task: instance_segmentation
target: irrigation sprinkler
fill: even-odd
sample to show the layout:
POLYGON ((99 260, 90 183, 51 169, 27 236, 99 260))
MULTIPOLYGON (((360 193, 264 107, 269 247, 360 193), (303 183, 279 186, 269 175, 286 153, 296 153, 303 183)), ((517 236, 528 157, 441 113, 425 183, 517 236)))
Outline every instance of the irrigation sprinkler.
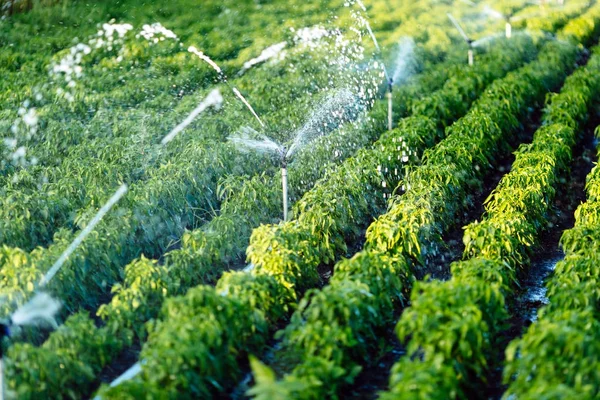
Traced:
POLYGON ((449 13, 448 12, 447 16, 458 31, 467 44, 468 46, 468 65, 473 67, 474 63, 474 57, 473 40, 469 37, 467 35, 457 20, 449 13))
MULTIPOLYGON (((230 141, 244 144, 249 147, 255 147, 257 149, 267 150, 268 149, 277 151, 280 155, 281 161, 282 183, 283 211, 283 221, 287 221, 288 215, 288 192, 287 169, 287 160, 285 148, 263 135, 263 142, 255 141, 242 138, 230 138, 230 141)), ((187 50, 196 55, 201 59, 209 64, 218 73, 219 79, 229 87, 238 99, 242 102, 255 118, 263 129, 267 126, 264 123, 251 105, 238 89, 230 85, 226 76, 218 65, 211 59, 202 52, 191 46, 187 50)))
POLYGON ((356 98, 350 90, 346 89, 336 91, 329 95, 328 99, 311 113, 303 126, 295 131, 292 143, 288 146, 278 143, 264 134, 261 134, 249 128, 242 128, 241 132, 235 135, 228 137, 228 141, 233 143, 242 149, 267 154, 278 157, 281 170, 282 180, 283 215, 283 220, 287 222, 289 214, 289 186, 287 164, 292 161, 299 150, 308 145, 317 137, 325 134, 320 130, 329 118, 337 118, 330 116, 338 114, 340 109, 344 109, 349 106, 354 104, 356 98), (251 138, 250 134, 255 137, 259 139, 251 138))
MULTIPOLYGON (((393 117, 392 113, 393 105, 393 93, 392 95, 393 80, 388 73, 385 63, 383 59, 383 55, 381 49, 375 36, 367 19, 365 18, 363 21, 372 40, 377 50, 384 72, 387 84, 387 90, 386 95, 388 102, 388 130, 392 131, 393 127, 393 117)), ((363 1, 358 0, 357 2, 361 8, 366 14, 366 8, 362 2, 363 1)))

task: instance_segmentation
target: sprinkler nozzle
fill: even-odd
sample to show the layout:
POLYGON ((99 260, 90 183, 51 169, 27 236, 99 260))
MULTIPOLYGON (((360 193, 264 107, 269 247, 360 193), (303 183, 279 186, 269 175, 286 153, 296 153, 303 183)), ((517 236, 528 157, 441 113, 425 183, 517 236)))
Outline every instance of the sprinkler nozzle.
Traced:
POLYGON ((393 79, 391 78, 389 78, 388 83, 388 89, 389 93, 391 93, 393 88, 393 79))

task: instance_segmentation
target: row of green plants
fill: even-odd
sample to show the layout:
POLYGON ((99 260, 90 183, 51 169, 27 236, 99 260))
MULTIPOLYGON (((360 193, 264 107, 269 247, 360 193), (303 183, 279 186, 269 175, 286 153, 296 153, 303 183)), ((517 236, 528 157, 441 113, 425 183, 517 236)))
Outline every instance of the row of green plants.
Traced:
POLYGON ((255 363, 254 373, 257 385, 249 391, 259 399, 272 398, 274 392, 280 398, 316 399, 338 397, 343 387, 353 382, 362 369, 361 365, 373 363, 378 357, 377 347, 385 340, 385 328, 390 325, 397 310, 405 305, 419 266, 441 241, 441 234, 455 223, 457 216, 469 203, 469 194, 477 191, 485 174, 496 164, 497 157, 509 150, 507 144, 518 130, 520 120, 527 115, 528 108, 543 99, 548 89, 557 86, 564 78, 564 73, 574 61, 576 53, 572 47, 552 43, 542 50, 537 60, 489 86, 465 116, 447 129, 446 138, 423 156, 423 163, 408 175, 403 183, 411 188, 391 202, 387 213, 378 218, 368 229, 365 249, 349 260, 345 260, 336 265, 333 277, 327 287, 307 293, 288 326, 277 335, 283 340, 277 346, 274 363, 283 379, 276 381, 274 373, 255 363))
POLYGON ((506 364, 503 377, 508 386, 506 397, 513 395, 521 399, 548 398, 575 398, 588 399, 597 398, 600 391, 598 370, 600 353, 598 333, 600 322, 598 282, 600 274, 598 270, 600 234, 600 170, 597 166, 588 174, 586 186, 587 201, 579 206, 575 213, 575 224, 573 228, 564 232, 560 242, 566 257, 557 264, 553 275, 546 285, 549 304, 538 311, 537 319, 527 330, 523 336, 511 342, 506 351, 506 364))
MULTIPOLYGON (((560 93, 550 96, 542 118, 542 127, 535 132, 532 143, 521 145, 515 153, 516 158, 509 173, 505 175, 486 201, 483 220, 466 225, 463 240, 465 244, 464 260, 451 265, 452 278, 448 281, 423 282, 415 285, 411 294, 411 307, 405 310, 396 327, 399 339, 407 345, 407 355, 393 366, 389 389, 381 398, 465 398, 481 396, 490 369, 499 362, 500 352, 498 341, 509 317, 509 308, 520 279, 527 272, 530 254, 535 248, 539 234, 547 225, 547 215, 554 199, 556 187, 567 172, 572 158, 572 150, 580 138, 580 128, 587 118, 589 110, 600 94, 600 80, 596 72, 600 66, 600 55, 597 47, 588 64, 568 77, 560 93)), ((532 383, 523 376, 522 387, 529 387, 532 383)), ((554 361, 549 359, 544 368, 554 368, 554 361)), ((536 364, 541 360, 529 359, 536 364)))
POLYGON ((582 44, 584 46, 588 46, 592 45, 600 30, 599 16, 600 14, 600 3, 595 2, 587 12, 576 18, 571 19, 565 26, 557 36, 559 40, 564 40, 582 44))
MULTIPOLYGON (((537 320, 528 328, 524 336, 511 342, 506 352, 507 361, 504 373, 505 382, 509 384, 507 395, 516 395, 521 399, 554 398, 573 398, 590 399, 597 398, 600 391, 598 383, 599 347, 598 329, 600 325, 598 305, 599 301, 598 286, 598 266, 600 262, 597 244, 600 237, 598 225, 587 221, 583 218, 578 218, 575 228, 565 232, 564 239, 577 248, 574 252, 565 246, 566 258, 556 265, 555 274, 547 284, 549 304, 539 311, 537 320)), ((578 215, 592 207, 598 208, 595 200, 589 200, 578 209, 578 215)), ((586 215, 593 219, 598 220, 598 211, 586 215)), ((598 180, 590 179, 589 184, 598 187, 598 180)))
MULTIPOLYGON (((280 301, 287 314, 295 305, 296 298, 311 284, 316 284, 316 266, 332 261, 345 245, 346 237, 359 234, 355 227, 378 203, 380 208, 383 202, 382 192, 375 189, 383 178, 391 185, 399 179, 394 175, 386 177, 378 172, 378 164, 383 169, 388 165, 403 165, 397 159, 402 141, 408 142, 413 150, 425 146, 431 146, 440 133, 434 121, 425 117, 412 117, 401 121, 398 128, 386 134, 369 150, 361 151, 324 179, 296 205, 298 219, 284 224, 268 227, 282 231, 276 236, 280 243, 273 242, 273 247, 279 254, 279 266, 273 263, 254 264, 251 273, 227 273, 218 281, 216 291, 230 294, 221 300, 226 304, 249 301, 266 326, 272 327, 286 315, 277 312, 276 318, 271 316, 271 310, 265 309, 280 301), (231 279, 253 282, 264 278, 265 292, 271 291, 270 285, 275 284, 288 294, 284 299, 272 298, 262 304, 240 297, 232 296, 233 289, 219 290, 221 284, 231 279), (323 225, 331 232, 339 229, 335 236, 325 231, 322 237, 323 225), (305 227, 310 224, 316 225, 311 229, 305 227), (300 258, 308 258, 309 264, 300 258), (370 197, 365 198, 365 193, 370 193, 370 197), (323 241, 329 235, 330 240, 323 241), (313 283, 305 281, 310 278, 313 283)), ((159 361, 166 349, 168 338, 187 321, 179 320, 178 314, 162 313, 160 321, 151 324, 149 338, 141 357, 144 361, 143 381, 151 380, 150 387, 165 387, 173 393, 190 391, 190 395, 213 395, 229 388, 240 371, 237 361, 231 361, 235 368, 230 368, 230 362, 226 360, 223 365, 209 365, 197 360, 210 359, 214 351, 225 351, 212 346, 221 346, 224 342, 210 340, 206 353, 194 354, 188 362, 175 358, 165 363, 159 361), (168 365, 168 369, 184 370, 198 362, 202 363, 201 370, 195 372, 193 377, 184 377, 157 371, 168 365), (230 382, 221 388, 212 382, 230 382)), ((463 101, 472 101, 475 94, 485 89, 482 79, 491 80, 506 73, 499 70, 499 66, 506 66, 512 62, 515 67, 521 64, 524 56, 535 52, 531 42, 524 41, 510 51, 510 46, 496 52, 488 64, 483 63, 477 69, 452 78, 442 91, 446 91, 447 104, 453 104, 457 92, 463 93, 463 101)), ((177 352, 186 353, 187 346, 194 346, 199 338, 214 327, 212 322, 199 328, 197 336, 185 338, 177 352)), ((247 337, 239 337, 231 348, 239 349, 231 353, 232 360, 238 359, 238 351, 243 353, 261 347, 247 344, 247 337)), ((134 392, 145 385, 133 382, 112 389, 116 396, 135 396, 134 392)), ((209 288, 203 286, 190 290, 186 296, 167 301, 179 302, 193 308, 186 298, 192 298, 200 291, 205 292, 209 288)), ((244 328, 267 340, 269 331, 262 330, 257 334, 253 321, 248 321, 249 325, 244 322, 244 328)), ((156 276, 155 280, 165 282, 169 272, 177 283, 179 275, 167 270, 156 276)), ((212 317, 204 316, 205 309, 191 310, 185 312, 196 313, 202 320, 213 321, 212 317)), ((152 290, 156 299, 165 295, 159 291, 152 290)), ((235 328, 221 330, 236 332, 235 328)), ((278 256, 269 255, 271 261, 278 256)), ((260 287, 253 283, 257 292, 260 287)), ((102 396, 112 396, 109 392, 102 396)), ((165 305, 163 310, 171 306, 165 305)))
MULTIPOLYGON (((533 5, 524 8, 518 12, 514 13, 514 27, 525 29, 532 31, 555 32, 560 30, 572 20, 581 14, 586 12, 593 2, 585 0, 577 0, 568 2, 562 6, 555 7, 551 4, 541 6, 537 5, 533 5)), ((568 33, 568 30, 564 33, 568 33)))

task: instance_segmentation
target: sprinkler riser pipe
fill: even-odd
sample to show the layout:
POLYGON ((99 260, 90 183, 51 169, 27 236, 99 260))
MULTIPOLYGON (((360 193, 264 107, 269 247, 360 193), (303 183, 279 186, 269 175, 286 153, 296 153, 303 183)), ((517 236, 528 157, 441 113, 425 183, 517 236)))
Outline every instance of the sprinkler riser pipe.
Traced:
POLYGON ((469 66, 473 66, 474 64, 474 54, 473 49, 469 49, 468 52, 468 64, 469 66))
POLYGON ((288 190, 287 173, 287 169, 285 166, 281 168, 282 173, 282 179, 283 201, 283 220, 286 221, 288 220, 288 190))
POLYGON ((507 21, 505 29, 506 34, 506 38, 511 38, 512 36, 512 27, 509 21, 508 23, 507 21))
POLYGON ((386 95, 386 96, 388 100, 388 129, 390 132, 393 128, 393 96, 391 91, 388 91, 386 95))

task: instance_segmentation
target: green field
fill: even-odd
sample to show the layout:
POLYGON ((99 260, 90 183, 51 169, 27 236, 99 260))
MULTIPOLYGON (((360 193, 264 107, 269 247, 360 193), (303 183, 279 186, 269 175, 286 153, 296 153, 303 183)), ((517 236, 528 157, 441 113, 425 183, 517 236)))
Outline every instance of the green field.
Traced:
POLYGON ((260 399, 600 399, 600 171, 595 165, 600 118, 600 3, 594 1, 344 0, 202 0, 141 1, 125 0, 0 0, 0 399, 260 399))

